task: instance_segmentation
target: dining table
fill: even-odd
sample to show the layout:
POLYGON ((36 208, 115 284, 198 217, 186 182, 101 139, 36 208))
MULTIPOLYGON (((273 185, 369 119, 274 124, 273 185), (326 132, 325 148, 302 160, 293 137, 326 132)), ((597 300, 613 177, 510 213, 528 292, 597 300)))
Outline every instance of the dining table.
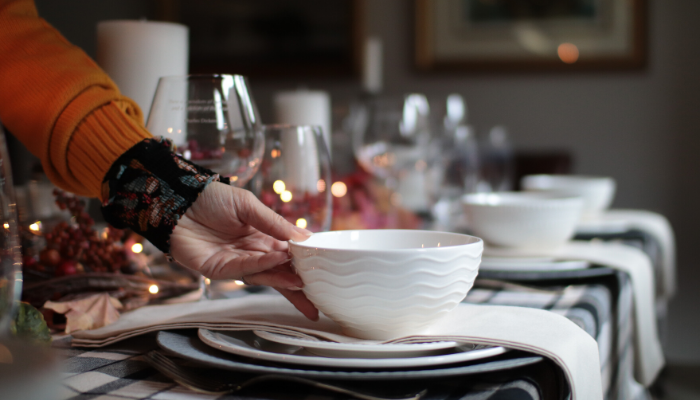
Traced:
MULTIPOLYGON (((288 371, 289 364, 257 360, 227 353, 201 342, 196 329, 179 329, 147 333, 101 347, 75 347, 71 335, 55 334, 53 345, 61 360, 62 384, 57 398, 110 400, 125 399, 331 399, 361 398, 362 394, 390 399, 419 394, 422 399, 527 399, 571 399, 571 390, 559 365, 545 356, 520 350, 512 350, 492 358, 424 368, 407 368, 404 372, 383 374, 382 369, 345 371, 335 368, 295 366, 301 370, 310 369, 324 372, 313 380, 360 393, 360 397, 293 382, 277 381, 249 386, 233 393, 207 394, 182 386, 160 372, 149 355, 158 352, 195 377, 203 376, 229 383, 237 383, 259 375, 231 367, 242 364, 288 371)), ((644 301, 638 298, 639 274, 597 260, 571 259, 572 264, 565 268, 532 267, 532 263, 524 262, 522 266, 499 267, 494 258, 484 257, 478 278, 462 303, 474 305, 510 306, 540 309, 562 316, 576 324, 597 342, 603 398, 607 400, 651 400, 649 388, 658 373, 658 367, 644 375, 644 366, 640 366, 639 327, 635 311, 644 301)), ((614 249, 629 251, 646 260, 640 268, 653 268, 652 277, 657 284, 653 294, 656 304, 672 297, 669 268, 673 268, 673 240, 664 242, 664 229, 645 228, 644 224, 627 224, 625 229, 611 229, 608 222, 578 230, 576 244, 606 242, 614 249), (660 289, 659 282, 666 282, 660 289)), ((263 295, 278 295, 272 289, 258 286, 229 287, 208 293, 208 299, 248 299, 263 295)), ((653 313, 663 328, 656 308, 653 313)))
MULTIPOLYGON (((463 302, 475 304, 510 305, 543 309, 565 316, 589 333, 599 344, 605 399, 645 399, 645 389, 633 380, 630 323, 631 292, 629 280, 621 273, 603 266, 593 266, 577 271, 546 273, 511 273, 485 270, 463 302)), ((180 330, 139 336, 101 348, 87 348, 71 347, 71 336, 55 336, 54 344, 61 356, 63 373, 62 399, 223 399, 349 398, 347 396, 296 385, 281 384, 254 386, 240 393, 215 396, 196 392, 176 384, 153 368, 146 358, 147 353, 179 342, 188 343, 197 342, 196 330, 180 330)), ((335 382, 346 387, 370 393, 381 393, 389 397, 395 397, 407 391, 416 393, 428 389, 423 398, 432 399, 462 398, 467 399, 566 399, 569 395, 567 384, 558 368, 550 360, 524 352, 510 352, 498 360, 505 363, 519 360, 524 364, 520 367, 491 371, 467 370, 464 374, 441 378, 439 373, 429 379, 402 379, 335 382)), ((187 359, 174 357, 176 361, 203 374, 217 373, 232 381, 243 378, 240 373, 199 365, 187 359)), ((247 287, 243 289, 219 294, 232 299, 271 293, 268 288, 247 287)), ((209 355, 222 360, 237 359, 235 356, 201 345, 209 355)))

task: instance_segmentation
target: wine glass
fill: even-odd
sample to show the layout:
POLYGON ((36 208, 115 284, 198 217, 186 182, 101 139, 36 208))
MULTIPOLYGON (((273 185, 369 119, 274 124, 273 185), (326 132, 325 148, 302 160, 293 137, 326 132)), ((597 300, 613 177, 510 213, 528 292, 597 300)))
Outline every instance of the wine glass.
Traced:
POLYGON ((14 197, 10 167, 10 163, 7 153, 2 125, 0 123, 0 225, 0 272, 0 339, 10 334, 10 325, 13 318, 16 306, 21 294, 22 273, 17 220, 16 213, 16 204, 14 197))
POLYGON ((245 186, 259 168, 264 147, 264 138, 261 129, 260 118, 246 78, 238 75, 216 74, 162 77, 159 81, 149 115, 147 127, 153 135, 165 137, 173 142, 176 152, 200 166, 208 168, 231 180, 232 185, 239 187, 245 186))
POLYGON ((429 204, 429 170, 433 156, 432 152, 429 103, 423 94, 409 94, 402 99, 390 98, 370 98, 361 104, 355 105, 350 116, 350 126, 353 136, 353 149, 358 162, 366 171, 383 180, 388 188, 395 191, 396 202, 409 209, 421 212, 427 211, 429 204))
POLYGON ((482 156, 481 179, 479 183, 478 191, 485 192, 496 191, 507 191, 512 190, 513 184, 514 167, 513 150, 508 137, 508 132, 504 126, 494 126, 489 131, 487 136, 481 144, 480 149, 482 156))
POLYGON ((478 143, 475 136, 475 129, 466 123, 468 108, 461 95, 452 93, 448 96, 445 103, 445 115, 442 121, 442 133, 436 141, 440 156, 435 165, 433 177, 435 182, 435 203, 432 208, 432 215, 436 225, 445 230, 450 230, 463 223, 462 214, 461 198, 463 194, 476 192, 480 174, 478 143))
POLYGON ((263 203, 292 223, 313 232, 326 231, 330 230, 332 209, 331 196, 330 156, 320 127, 299 125, 265 125, 263 129, 265 137, 265 151, 260 171, 251 182, 252 190, 263 203))

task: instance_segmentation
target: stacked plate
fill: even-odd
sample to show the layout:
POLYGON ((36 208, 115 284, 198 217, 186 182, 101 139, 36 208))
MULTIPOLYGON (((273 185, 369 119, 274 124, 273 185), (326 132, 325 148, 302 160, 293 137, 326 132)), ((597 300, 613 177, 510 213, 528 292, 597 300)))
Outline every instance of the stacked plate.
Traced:
POLYGON ((483 346, 453 342, 439 342, 408 344, 356 344, 304 339, 275 333, 259 331, 219 331, 199 329, 196 337, 192 333, 161 331, 157 337, 160 347, 172 354, 210 367, 252 373, 273 373, 315 378, 347 380, 428 378, 507 370, 540 362, 543 358, 520 352, 509 352, 506 348, 495 346, 483 346), (496 357, 505 353, 513 356, 496 357))
POLYGON ((199 337, 205 344, 226 352, 255 359, 291 364, 330 367, 353 368, 398 368, 419 367, 448 364, 470 361, 491 357, 505 353, 506 349, 502 347, 482 346, 452 342, 440 342, 409 344, 366 344, 340 343, 321 340, 310 340, 274 333, 259 331, 250 332, 212 331, 201 328, 198 333, 199 337))

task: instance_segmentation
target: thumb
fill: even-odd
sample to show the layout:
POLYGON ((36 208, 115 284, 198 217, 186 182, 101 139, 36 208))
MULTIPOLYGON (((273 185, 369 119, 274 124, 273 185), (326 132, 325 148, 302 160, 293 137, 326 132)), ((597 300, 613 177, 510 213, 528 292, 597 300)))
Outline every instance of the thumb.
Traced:
POLYGON ((236 199, 236 212, 241 222, 248 224, 260 231, 277 239, 282 241, 293 240, 299 242, 307 240, 313 233, 305 229, 295 226, 278 214, 262 203, 249 191, 242 191, 240 196, 236 199))

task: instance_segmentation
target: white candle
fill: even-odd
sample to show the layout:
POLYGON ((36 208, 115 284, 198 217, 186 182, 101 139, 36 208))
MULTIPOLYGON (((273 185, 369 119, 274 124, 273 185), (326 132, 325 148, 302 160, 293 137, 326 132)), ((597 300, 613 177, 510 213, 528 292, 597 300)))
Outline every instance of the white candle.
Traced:
POLYGON ((97 62, 116 83, 123 94, 131 98, 141 107, 145 119, 147 119, 159 77, 188 74, 189 41, 189 30, 186 26, 174 23, 130 20, 99 21, 97 28, 97 62))
POLYGON ((274 95, 274 102, 275 122, 280 124, 303 125, 315 125, 321 127, 326 145, 331 155, 331 101, 328 93, 321 91, 298 90, 296 91, 279 92, 274 95))
POLYGON ((371 37, 366 40, 365 44, 362 77, 363 90, 368 93, 376 94, 382 91, 383 81, 383 47, 381 39, 376 37, 371 37))
POLYGON ((294 189, 300 194, 306 193, 313 194, 318 194, 318 182, 320 178, 320 173, 319 156, 313 130, 303 127, 298 127, 293 130, 285 130, 280 137, 281 155, 283 161, 284 167, 285 182, 290 189, 294 189))

